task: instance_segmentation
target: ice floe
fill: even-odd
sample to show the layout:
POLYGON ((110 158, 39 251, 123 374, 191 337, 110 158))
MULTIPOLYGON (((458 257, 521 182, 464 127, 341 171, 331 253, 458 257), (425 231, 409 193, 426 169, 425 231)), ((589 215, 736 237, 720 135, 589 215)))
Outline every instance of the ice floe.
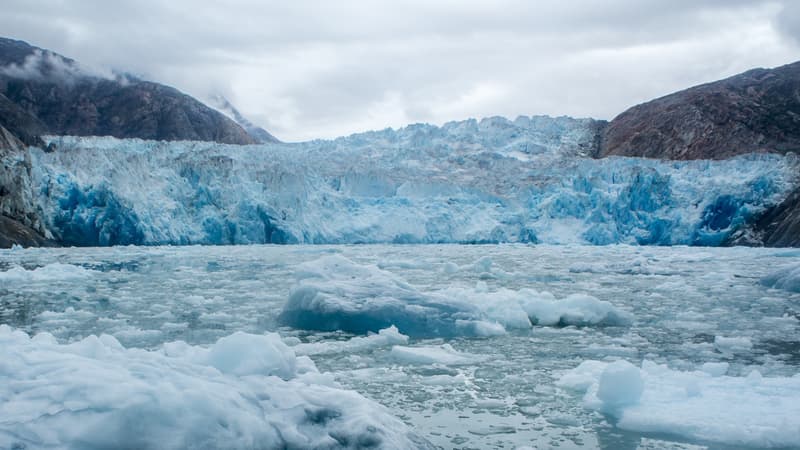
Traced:
POLYGON ((139 448, 144 449, 211 448, 428 448, 428 444, 377 404, 353 392, 317 382, 322 378, 310 360, 296 357, 277 335, 256 335, 237 333, 219 340, 208 348, 173 342, 156 351, 125 348, 110 335, 92 336, 70 344, 60 344, 48 333, 31 336, 0 324, 0 448, 139 448))
POLYGON ((398 346, 392 347, 390 354, 391 358, 396 361, 403 364, 420 364, 463 365, 476 363, 483 358, 479 355, 473 355, 457 351, 449 344, 441 344, 443 345, 433 347, 425 346, 420 347, 398 346))
POLYGON ((585 407, 613 415, 619 428, 643 432, 674 434, 689 438, 732 445, 763 447, 800 447, 800 375, 788 377, 764 377, 755 369, 749 375, 740 377, 726 376, 727 364, 703 365, 699 371, 678 371, 646 360, 638 367, 626 361, 607 362, 586 361, 562 376, 557 384, 566 388, 585 392, 584 403, 585 407))
POLYGON ((29 270, 19 266, 13 266, 8 270, 0 272, 0 281, 7 282, 48 282, 64 280, 73 280, 88 279, 100 272, 71 264, 51 263, 41 267, 37 267, 29 270))

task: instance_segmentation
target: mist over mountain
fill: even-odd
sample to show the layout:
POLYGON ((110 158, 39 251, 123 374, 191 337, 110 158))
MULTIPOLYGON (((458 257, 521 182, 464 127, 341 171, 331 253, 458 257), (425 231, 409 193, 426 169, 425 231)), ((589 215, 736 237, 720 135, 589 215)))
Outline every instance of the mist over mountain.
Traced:
POLYGON ((104 73, 81 67, 77 62, 53 52, 32 46, 24 42, 0 37, 0 93, 4 110, 25 120, 3 119, 3 123, 15 128, 24 141, 31 143, 27 135, 43 134, 89 136, 107 136, 161 140, 200 140, 234 144, 252 144, 257 142, 240 126, 226 116, 171 87, 119 73, 104 73), (19 108, 11 108, 9 102, 19 108))
POLYGON ((264 129, 254 124, 248 119, 242 115, 238 109, 226 98, 220 95, 211 96, 210 103, 245 129, 250 136, 260 143, 279 143, 282 142, 264 129))

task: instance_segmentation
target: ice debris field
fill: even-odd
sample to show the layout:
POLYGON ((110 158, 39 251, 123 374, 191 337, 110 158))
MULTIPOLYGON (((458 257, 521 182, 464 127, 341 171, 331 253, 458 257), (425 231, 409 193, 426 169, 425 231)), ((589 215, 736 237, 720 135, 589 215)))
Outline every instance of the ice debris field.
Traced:
POLYGON ((32 191, 49 231, 69 245, 106 245, 299 243, 328 244, 377 243, 497 243, 701 245, 714 247, 723 243, 766 208, 778 204, 797 183, 798 163, 796 156, 747 155, 729 160, 680 162, 622 158, 592 159, 589 153, 597 136, 593 121, 572 118, 521 117, 513 121, 499 118, 448 123, 441 127, 422 125, 358 134, 329 141, 253 146, 233 146, 194 142, 160 142, 131 139, 59 137, 48 138, 58 151, 48 152, 32 148, 32 191))
POLYGON ((0 448, 488 448, 727 449, 800 447, 800 303, 798 250, 779 249, 506 244, 485 246, 425 245, 62 248, 0 250, 0 448))

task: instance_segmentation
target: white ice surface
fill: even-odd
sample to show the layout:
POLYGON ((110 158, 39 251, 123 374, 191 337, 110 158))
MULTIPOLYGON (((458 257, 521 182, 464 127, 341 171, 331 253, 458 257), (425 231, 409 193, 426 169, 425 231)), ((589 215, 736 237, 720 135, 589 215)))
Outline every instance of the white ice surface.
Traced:
POLYGON ((143 449, 214 448, 357 448, 369 446, 404 449, 428 445, 415 438, 407 427, 380 406, 355 393, 317 382, 321 378, 310 360, 298 358, 276 335, 254 335, 239 333, 221 339, 207 349, 180 343, 165 344, 161 351, 126 349, 112 335, 91 336, 71 344, 59 344, 50 334, 42 333, 33 337, 4 325, 0 326, 0 448, 139 448, 143 449))
POLYGON ((429 347, 425 346, 421 347, 393 346, 390 353, 391 358, 399 363, 406 364, 421 364, 462 365, 473 364, 477 362, 482 358, 478 355, 472 355, 457 351, 450 344, 444 344, 434 347, 429 347))
MULTIPOLYGON (((298 266, 295 273, 298 283, 292 290, 282 315, 283 323, 299 328, 330 331, 341 330, 356 333, 374 332, 389 326, 396 326, 400 332, 412 336, 496 336, 505 334, 507 329, 529 329, 535 324, 545 326, 617 326, 631 324, 632 315, 607 302, 585 294, 572 294, 559 300, 549 293, 526 289, 514 290, 503 288, 490 292, 485 282, 480 282, 473 288, 449 287, 441 290, 424 292, 400 277, 373 265, 359 264, 341 255, 327 255, 298 266)), ((483 257, 474 264, 480 274, 492 274, 491 259, 483 257)))
POLYGON ((678 371, 645 360, 640 368, 624 361, 610 362, 586 361, 562 376, 558 384, 563 387, 585 392, 584 403, 586 407, 609 413, 618 419, 616 426, 629 430, 680 435, 689 438, 735 445, 758 447, 800 447, 800 375, 789 377, 763 377, 756 369, 746 376, 734 377, 722 375, 716 366, 710 375, 706 365, 703 371, 678 371))
POLYGON ((0 281, 8 283, 52 282, 64 280, 78 280, 90 278, 98 272, 75 265, 58 263, 52 263, 44 266, 28 270, 20 266, 14 266, 5 271, 0 271, 0 281))

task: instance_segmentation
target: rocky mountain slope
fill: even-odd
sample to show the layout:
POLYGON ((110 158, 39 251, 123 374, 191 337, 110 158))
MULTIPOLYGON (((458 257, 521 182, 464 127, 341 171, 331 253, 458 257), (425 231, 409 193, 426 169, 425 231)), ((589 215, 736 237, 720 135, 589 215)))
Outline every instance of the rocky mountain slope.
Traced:
POLYGON ((199 140, 235 144, 252 144, 257 142, 243 128, 224 115, 174 88, 126 75, 101 76, 85 71, 74 61, 52 52, 31 46, 22 41, 0 38, 0 94, 39 121, 47 134, 85 136, 89 135, 162 140, 199 140))
POLYGON ((768 152, 783 153, 800 150, 800 61, 773 69, 755 69, 723 80, 694 87, 632 107, 611 121, 605 131, 599 155, 603 157, 613 155, 685 160, 694 159, 721 159, 752 152, 768 152))

